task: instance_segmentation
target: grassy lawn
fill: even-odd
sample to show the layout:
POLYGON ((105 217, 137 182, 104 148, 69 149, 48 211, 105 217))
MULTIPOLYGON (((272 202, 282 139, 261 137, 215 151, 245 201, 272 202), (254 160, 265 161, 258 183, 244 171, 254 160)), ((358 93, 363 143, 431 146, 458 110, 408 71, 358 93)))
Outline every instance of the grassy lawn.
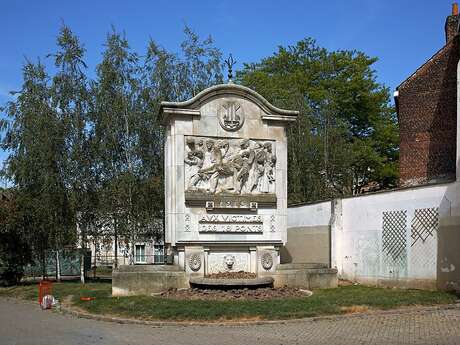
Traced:
MULTIPOLYGON (((360 286, 347 286, 325 290, 315 290, 313 296, 304 298, 295 298, 264 301, 202 301, 196 300, 186 301, 144 296, 111 298, 111 283, 91 283, 82 285, 77 282, 54 284, 54 295, 61 300, 67 296, 72 295, 74 305, 92 313, 113 315, 150 320, 220 320, 243 319, 284 319, 348 313, 359 311, 385 309, 391 309, 406 306, 443 304, 452 303, 457 299, 455 295, 443 292, 375 288, 360 286), (80 296, 96 297, 91 301, 81 301, 80 296)), ((37 299, 37 288, 35 284, 10 288, 0 288, 0 296, 7 296, 28 299, 37 299)))
MULTIPOLYGON (((109 296, 111 292, 111 283, 90 283, 82 285, 77 281, 68 281, 70 282, 56 283, 53 284, 53 295, 61 301, 68 296, 76 296, 76 298, 82 296, 93 296, 96 294, 100 294, 100 296, 109 296)), ((0 297, 13 297, 28 300, 38 300, 38 283, 33 283, 10 287, 0 287, 0 297)))

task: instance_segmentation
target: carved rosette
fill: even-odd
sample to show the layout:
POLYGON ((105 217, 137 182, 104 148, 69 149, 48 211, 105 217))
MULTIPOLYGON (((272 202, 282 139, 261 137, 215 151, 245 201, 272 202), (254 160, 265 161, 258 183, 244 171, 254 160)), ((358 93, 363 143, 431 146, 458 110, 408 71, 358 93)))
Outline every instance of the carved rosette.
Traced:
POLYGON ((266 270, 270 270, 272 268, 273 264, 273 259, 272 255, 268 252, 266 252, 262 254, 261 259, 261 263, 262 267, 266 270))
POLYGON ((189 258, 189 266, 191 270, 195 272, 199 270, 200 270, 202 264, 201 259, 201 255, 197 253, 193 253, 195 254, 191 254, 189 258))

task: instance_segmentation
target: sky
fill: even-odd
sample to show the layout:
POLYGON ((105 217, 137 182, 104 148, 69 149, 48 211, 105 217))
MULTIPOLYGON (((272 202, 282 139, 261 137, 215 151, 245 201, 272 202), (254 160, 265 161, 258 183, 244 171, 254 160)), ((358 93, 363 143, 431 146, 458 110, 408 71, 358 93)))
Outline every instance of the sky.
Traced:
MULTIPOLYGON (((243 62, 255 62, 274 53, 278 46, 292 45, 306 37, 313 37, 319 45, 330 50, 345 49, 356 49, 379 59, 374 65, 378 80, 392 90, 445 44, 444 27, 445 17, 451 13, 452 0, 341 0, 313 1, 235 0, 229 1, 219 0, 209 1, 155 0, 99 0, 49 1, 1 0, 0 20, 3 30, 0 39, 0 105, 11 100, 10 91, 21 89, 21 68, 26 58, 33 60, 40 58, 46 64, 52 64, 46 55, 55 51, 56 36, 62 23, 68 25, 84 44, 87 50, 86 61, 91 75, 100 59, 104 40, 113 25, 118 31, 124 31, 133 49, 140 53, 144 53, 149 37, 169 51, 179 51, 185 23, 202 37, 212 36, 217 47, 221 49, 225 58, 230 52, 237 61, 236 69, 241 68, 243 62)), ((4 160, 7 153, 0 151, 0 166, 4 160)))

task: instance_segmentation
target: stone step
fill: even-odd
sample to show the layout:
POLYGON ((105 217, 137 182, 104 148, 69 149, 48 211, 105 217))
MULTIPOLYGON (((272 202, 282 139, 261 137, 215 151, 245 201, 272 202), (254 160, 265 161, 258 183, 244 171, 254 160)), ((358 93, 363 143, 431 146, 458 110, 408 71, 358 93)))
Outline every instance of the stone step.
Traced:
POLYGON ((177 272, 184 271, 177 265, 122 265, 118 267, 118 270, 114 270, 114 271, 123 272, 177 272))
POLYGON ((329 268, 328 264, 320 263, 289 263, 285 264, 281 264, 277 266, 277 270, 289 270, 308 269, 325 269, 329 268))

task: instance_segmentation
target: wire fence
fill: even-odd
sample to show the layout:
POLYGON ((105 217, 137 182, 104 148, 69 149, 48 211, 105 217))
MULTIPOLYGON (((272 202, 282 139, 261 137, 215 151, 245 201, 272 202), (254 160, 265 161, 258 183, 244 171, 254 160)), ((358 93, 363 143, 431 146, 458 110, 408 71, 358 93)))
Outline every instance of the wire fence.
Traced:
POLYGON ((97 255, 92 257, 92 266, 110 266, 123 265, 146 264, 150 264, 148 265, 157 264, 168 264, 170 260, 168 256, 163 254, 156 254, 152 255, 146 254, 140 254, 136 255, 120 255, 116 257, 113 255, 97 255))
POLYGON ((66 279, 79 278, 81 275, 81 260, 84 259, 84 275, 88 278, 96 278, 107 279, 111 278, 112 270, 116 267, 123 265, 156 265, 173 264, 172 256, 161 254, 147 255, 149 254, 125 255, 119 255, 116 257, 113 255, 92 255, 90 251, 86 251, 83 256, 81 250, 76 249, 74 250, 65 250, 59 251, 59 261, 56 256, 56 252, 51 252, 47 254, 45 259, 37 260, 32 264, 27 265, 24 269, 24 276, 26 280, 35 280, 47 277, 56 277, 58 263, 61 278, 66 279))
POLYGON ((58 270, 61 277, 72 277, 81 275, 82 261, 83 260, 83 271, 89 271, 91 267, 91 252, 87 251, 83 251, 80 249, 63 249, 58 252, 58 256, 55 251, 47 252, 44 257, 35 259, 33 263, 29 264, 24 267, 24 277, 34 279, 39 278, 56 276, 58 270), (59 265, 59 271, 58 268, 58 263, 59 265))

